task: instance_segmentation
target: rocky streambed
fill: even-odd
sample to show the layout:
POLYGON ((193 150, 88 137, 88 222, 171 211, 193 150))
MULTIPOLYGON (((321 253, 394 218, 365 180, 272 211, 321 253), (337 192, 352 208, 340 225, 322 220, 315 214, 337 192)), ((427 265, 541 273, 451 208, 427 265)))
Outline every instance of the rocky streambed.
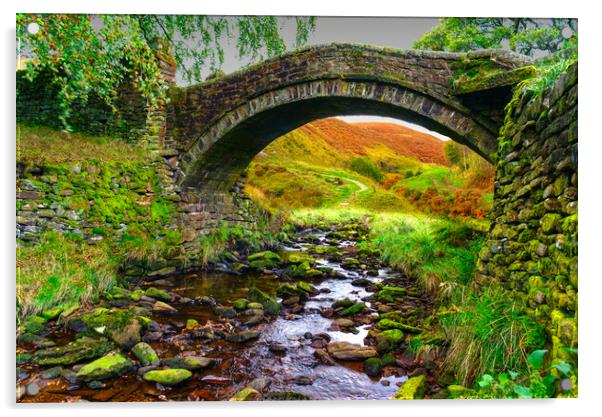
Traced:
POLYGON ((367 232, 361 224, 351 223, 346 226, 300 229, 294 239, 278 251, 264 251, 247 256, 231 253, 211 271, 160 277, 144 278, 131 282, 130 288, 115 287, 96 308, 84 310, 58 308, 30 318, 21 325, 17 339, 17 400, 23 402, 117 401, 280 400, 373 399, 436 397, 441 395, 436 379, 443 351, 443 339, 432 331, 432 302, 410 279, 381 265, 378 252, 364 243, 367 232))

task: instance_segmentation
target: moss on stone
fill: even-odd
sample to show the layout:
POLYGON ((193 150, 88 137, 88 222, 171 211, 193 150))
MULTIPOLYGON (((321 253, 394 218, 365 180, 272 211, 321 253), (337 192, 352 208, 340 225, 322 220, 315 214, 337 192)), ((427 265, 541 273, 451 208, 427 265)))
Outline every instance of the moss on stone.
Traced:
POLYGON ((393 397, 394 400, 407 400, 420 399, 424 398, 427 388, 426 379, 424 375, 412 377, 405 382, 393 397))
POLYGON ((143 379, 146 381, 150 381, 159 383, 163 385, 167 385, 169 386, 178 384, 188 379, 192 376, 192 372, 186 369, 166 369, 164 370, 152 370, 144 374, 143 379))
POLYGON ((157 354, 153 348, 148 344, 144 342, 140 342, 132 348, 132 352, 136 357, 142 366, 157 365, 159 364, 159 358, 157 354))
POLYGON ((77 378, 81 379, 85 381, 100 380, 118 376, 128 371, 132 368, 132 364, 130 360, 122 355, 117 353, 111 353, 86 365, 77 372, 77 378))
POLYGON ((248 296, 251 300, 262 304, 264 308, 265 312, 271 315, 277 315, 280 310, 280 304, 274 298, 269 296, 265 293, 255 287, 249 288, 248 296))

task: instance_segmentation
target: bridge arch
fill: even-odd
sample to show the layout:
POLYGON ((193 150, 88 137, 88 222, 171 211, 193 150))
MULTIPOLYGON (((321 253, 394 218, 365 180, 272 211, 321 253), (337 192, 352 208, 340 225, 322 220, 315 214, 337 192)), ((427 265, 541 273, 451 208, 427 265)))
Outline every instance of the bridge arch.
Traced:
POLYGON ((497 146, 499 118, 492 117, 491 109, 468 107, 462 98, 452 94, 452 78, 455 70, 468 59, 487 60, 502 69, 510 71, 524 64, 523 58, 501 51, 485 51, 475 54, 457 54, 417 51, 399 51, 354 45, 335 45, 303 49, 256 65, 227 77, 177 91, 172 102, 171 118, 168 122, 173 141, 180 151, 178 180, 181 186, 193 188, 204 194, 217 194, 228 191, 255 155, 280 136, 310 121, 331 116, 362 114, 392 117, 422 125, 467 146, 488 160, 493 161, 497 146))

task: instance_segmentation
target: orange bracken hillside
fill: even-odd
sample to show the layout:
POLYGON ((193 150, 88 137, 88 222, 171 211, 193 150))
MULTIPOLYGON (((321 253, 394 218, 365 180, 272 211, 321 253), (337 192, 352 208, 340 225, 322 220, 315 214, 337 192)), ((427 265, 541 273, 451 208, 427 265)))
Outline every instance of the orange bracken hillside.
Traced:
POLYGON ((334 148, 342 152, 366 155, 368 149, 384 145, 398 154, 416 158, 422 162, 449 166, 444 151, 444 142, 428 134, 414 130, 404 126, 390 123, 348 123, 336 118, 329 118, 315 121, 300 128, 312 136, 319 136, 334 148))

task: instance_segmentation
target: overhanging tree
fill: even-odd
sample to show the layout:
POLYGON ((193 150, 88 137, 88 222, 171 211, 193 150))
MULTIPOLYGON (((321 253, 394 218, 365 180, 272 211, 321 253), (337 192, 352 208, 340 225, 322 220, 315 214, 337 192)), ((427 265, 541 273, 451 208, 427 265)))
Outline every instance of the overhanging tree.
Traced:
MULTIPOLYGON (((165 96, 166 87, 160 76, 160 72, 152 50, 158 38, 168 43, 175 54, 174 58, 184 79, 189 82, 201 81, 202 68, 216 70, 224 63, 224 43, 235 38, 239 56, 254 61, 280 54, 286 50, 286 45, 281 35, 281 20, 273 16, 251 16, 229 17, 217 16, 113 15, 17 14, 17 29, 18 55, 25 51, 30 58, 25 69, 28 78, 33 80, 40 71, 48 71, 51 75, 53 83, 58 86, 58 98, 61 109, 60 119, 67 129, 68 121, 74 103, 86 104, 90 95, 95 95, 112 107, 119 85, 127 78, 131 79, 136 87, 147 100, 151 108, 157 105, 165 96), (37 24, 39 31, 35 33, 28 33, 27 26, 32 23, 37 24)), ((303 45, 315 27, 315 17, 296 17, 296 46, 303 45)))
POLYGON ((414 43, 414 47, 418 49, 441 50, 453 52, 458 52, 482 49, 507 47, 514 51, 529 55, 540 53, 553 53, 563 48, 577 36, 577 19, 561 18, 538 19, 530 18, 455 18, 442 18, 437 26, 414 43))

